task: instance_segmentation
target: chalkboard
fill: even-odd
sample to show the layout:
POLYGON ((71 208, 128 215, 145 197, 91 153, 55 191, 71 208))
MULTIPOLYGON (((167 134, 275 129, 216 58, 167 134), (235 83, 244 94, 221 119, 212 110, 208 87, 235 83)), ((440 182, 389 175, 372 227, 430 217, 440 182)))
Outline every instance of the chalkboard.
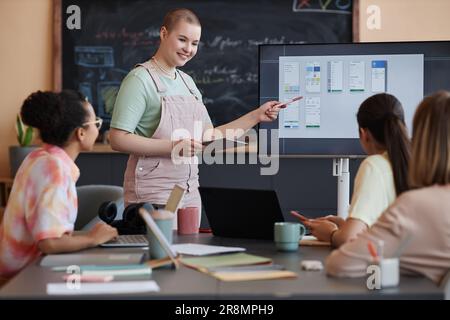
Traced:
POLYGON ((200 90, 214 125, 220 125, 241 116, 258 105, 258 44, 293 43, 335 43, 352 41, 352 0, 321 1, 273 0, 260 1, 254 0, 237 1, 195 0, 180 1, 170 0, 160 1, 140 0, 63 0, 59 4, 59 15, 54 13, 62 40, 61 49, 56 43, 56 49, 61 51, 60 61, 62 72, 61 87, 79 90, 89 97, 98 115, 108 122, 116 94, 122 80, 135 64, 149 59, 156 50, 159 42, 159 29, 164 15, 170 8, 185 7, 191 9, 198 15, 202 25, 202 36, 198 53, 182 70, 192 76, 200 90), (72 14, 66 8, 74 5, 78 6, 80 15, 80 29, 69 29, 66 22, 72 14))

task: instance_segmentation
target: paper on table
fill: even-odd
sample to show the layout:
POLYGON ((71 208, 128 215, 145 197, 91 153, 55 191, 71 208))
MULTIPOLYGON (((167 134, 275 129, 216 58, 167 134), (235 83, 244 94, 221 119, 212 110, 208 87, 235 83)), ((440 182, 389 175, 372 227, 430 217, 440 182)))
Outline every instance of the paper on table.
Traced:
POLYGON ((301 240, 299 242, 300 245, 307 246, 331 246, 330 242, 323 241, 319 241, 316 237, 312 236, 303 236, 301 240))
MULTIPOLYGON (((125 281, 121 282, 97 283, 80 283, 79 288, 72 288, 66 283, 47 283, 47 294, 52 295, 81 295, 104 294, 138 293, 147 292, 156 292, 161 290, 155 281, 125 281)), ((75 284, 71 285, 75 287, 75 284)))
POLYGON ((185 254, 189 255, 200 256, 216 254, 224 253, 241 252, 246 250, 245 248, 237 247, 230 247, 220 246, 206 245, 190 243, 180 244, 172 245, 172 249, 180 254, 185 254))

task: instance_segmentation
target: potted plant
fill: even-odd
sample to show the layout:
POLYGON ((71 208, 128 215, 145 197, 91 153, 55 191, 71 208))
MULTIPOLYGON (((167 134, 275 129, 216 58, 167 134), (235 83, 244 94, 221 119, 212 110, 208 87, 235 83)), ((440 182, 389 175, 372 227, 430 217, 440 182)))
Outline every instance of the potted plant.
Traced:
POLYGON ((18 114, 16 118, 16 125, 15 125, 19 146, 9 146, 10 163, 10 167, 11 177, 13 178, 15 175, 22 162, 29 153, 37 148, 36 146, 32 146, 31 144, 33 140, 34 132, 32 127, 25 126, 19 114, 18 114))

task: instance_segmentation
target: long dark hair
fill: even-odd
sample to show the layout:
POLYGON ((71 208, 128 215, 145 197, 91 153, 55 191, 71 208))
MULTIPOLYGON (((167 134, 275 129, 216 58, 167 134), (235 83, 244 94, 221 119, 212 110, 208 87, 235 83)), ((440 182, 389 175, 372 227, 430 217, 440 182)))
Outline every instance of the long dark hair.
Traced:
POLYGON ((366 99, 361 105, 357 114, 358 127, 367 129, 378 143, 386 148, 393 170, 394 182, 397 195, 409 189, 408 184, 408 168, 411 152, 411 147, 404 119, 404 113, 403 108, 399 100, 391 94, 381 93, 372 96, 366 99))
POLYGON ((61 147, 65 146, 72 133, 76 128, 81 127, 83 123, 87 120, 88 113, 82 104, 87 100, 81 93, 71 90, 64 90, 58 93, 47 91, 38 91, 31 94, 24 102, 21 108, 21 116, 24 123, 38 129, 43 142, 61 147))

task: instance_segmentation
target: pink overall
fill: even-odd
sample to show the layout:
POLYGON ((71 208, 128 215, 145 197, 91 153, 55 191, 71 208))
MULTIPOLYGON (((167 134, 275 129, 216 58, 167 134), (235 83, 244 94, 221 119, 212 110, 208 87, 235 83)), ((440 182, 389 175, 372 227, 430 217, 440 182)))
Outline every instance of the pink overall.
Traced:
MULTIPOLYGON (((198 207, 201 211, 201 200, 198 189, 198 165, 192 161, 188 164, 173 164, 171 157, 141 156, 130 154, 124 178, 124 196, 125 204, 147 202, 158 205, 165 205, 172 189, 176 183, 187 190, 179 206, 180 207, 198 207)), ((146 68, 155 84, 157 91, 161 97, 161 117, 160 122, 152 137, 153 139, 179 140, 172 137, 173 130, 182 129, 189 133, 191 138, 201 141, 203 132, 205 129, 204 120, 208 118, 206 107, 195 95, 195 91, 191 89, 179 71, 177 72, 192 95, 185 96, 179 95, 169 96, 165 95, 166 88, 160 79, 155 69, 149 62, 137 65, 146 68), (195 132, 198 137, 194 135, 194 126, 195 122, 203 124, 200 132, 195 132)), ((174 223, 175 227, 177 220, 175 216, 174 223)))

